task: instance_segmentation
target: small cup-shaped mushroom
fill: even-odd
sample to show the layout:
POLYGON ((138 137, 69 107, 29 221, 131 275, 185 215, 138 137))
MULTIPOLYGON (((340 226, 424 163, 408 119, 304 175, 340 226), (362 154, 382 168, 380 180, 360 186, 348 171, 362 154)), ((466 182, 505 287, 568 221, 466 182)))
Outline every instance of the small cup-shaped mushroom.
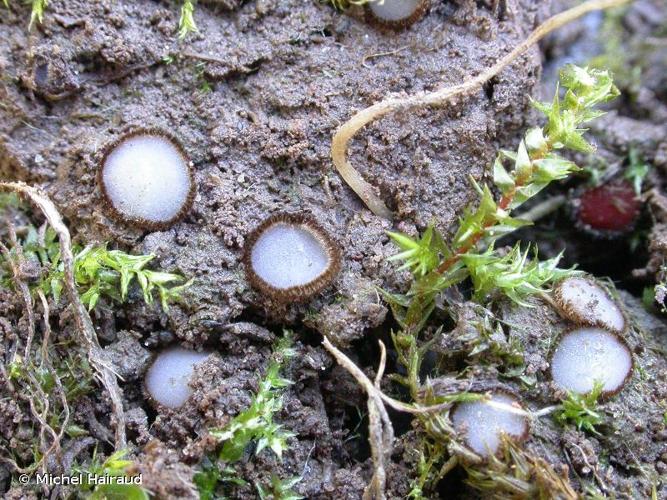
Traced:
POLYGON ((557 304, 563 316, 574 323, 581 325, 598 326, 617 333, 622 333, 626 327, 626 320, 621 310, 612 297, 598 284, 588 278, 575 276, 563 280, 557 284, 554 290, 554 296, 557 304))
POLYGON ((147 229, 164 229, 184 216, 191 206, 195 192, 195 185, 192 174, 190 162, 183 148, 177 140, 161 130, 151 129, 149 130, 138 130, 125 135, 105 147, 101 159, 98 172, 98 181, 108 209, 115 218, 123 222, 147 229))
POLYGON ((483 458, 494 455, 498 452, 501 444, 501 437, 503 433, 512 439, 518 442, 525 440, 529 433, 529 422, 525 411, 515 397, 505 392, 494 392, 486 399, 460 403, 453 410, 451 414, 451 420, 457 430, 465 433, 465 441, 468 447, 483 458))
POLYGON ((172 347, 164 350, 157 355, 145 375, 144 386, 152 402, 156 405, 174 409, 182 406, 192 394, 192 390, 189 385, 196 365, 207 359, 209 352, 198 352, 178 347, 172 347))
POLYGON ((266 220, 250 234, 246 242, 244 260, 247 275, 251 284, 262 293, 278 302, 305 301, 320 291, 332 281, 340 267, 340 258, 338 249, 326 231, 311 217, 305 214, 293 214, 281 213, 273 216, 266 220))
POLYGON ((385 27, 397 30, 407 27, 421 19, 429 8, 430 0, 372 0, 366 6, 367 16, 372 23, 385 27))
POLYGON ((640 216, 642 205, 641 199, 636 193, 632 184, 626 180, 617 180, 583 190, 572 201, 575 219, 577 227, 587 232, 592 236, 612 239, 626 234, 632 230, 640 216))
POLYGON ((624 385, 632 373, 633 365, 632 353, 626 343, 616 334, 600 328, 586 327, 573 330, 561 336, 551 358, 551 373, 552 379, 557 386, 565 390, 579 394, 586 394, 591 392, 597 383, 601 385, 603 395, 611 395, 617 393, 624 385))

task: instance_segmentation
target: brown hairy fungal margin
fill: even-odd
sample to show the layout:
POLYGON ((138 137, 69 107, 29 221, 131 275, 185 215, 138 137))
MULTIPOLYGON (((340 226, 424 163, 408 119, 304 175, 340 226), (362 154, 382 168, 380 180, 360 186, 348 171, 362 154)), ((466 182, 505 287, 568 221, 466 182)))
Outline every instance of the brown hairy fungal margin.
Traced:
MULTIPOLYGON (((364 8, 366 21, 370 24, 377 27, 395 31, 399 31, 407 28, 424 17, 427 13, 431 4, 431 0, 420 0, 415 9, 409 16, 401 19, 393 20, 385 19, 379 16, 374 12, 370 3, 365 5, 364 8)), ((384 0, 386 2, 401 1, 403 0, 384 0)))
POLYGON ((278 303, 297 302, 305 302, 330 284, 339 271, 341 264, 341 257, 339 248, 326 231, 309 213, 277 213, 266 219, 249 234, 246 240, 244 248, 243 262, 248 280, 253 287, 267 297, 278 303), (272 285, 259 276, 252 264, 252 251, 262 234, 271 227, 278 224, 282 224, 294 226, 304 230, 314 237, 328 255, 328 267, 313 280, 303 285, 280 288, 272 285))

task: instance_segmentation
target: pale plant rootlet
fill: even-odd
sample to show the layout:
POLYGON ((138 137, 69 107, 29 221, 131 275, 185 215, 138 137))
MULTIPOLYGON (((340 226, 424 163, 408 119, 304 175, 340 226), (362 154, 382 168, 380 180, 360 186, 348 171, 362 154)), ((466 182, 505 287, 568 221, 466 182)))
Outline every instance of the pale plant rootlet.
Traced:
POLYGON ((88 499, 97 500, 120 499, 143 500, 149 500, 150 496, 149 492, 137 484, 133 484, 127 479, 133 475, 134 462, 125 458, 128 450, 119 450, 100 463, 96 451, 89 465, 85 467, 76 465, 73 468, 75 474, 79 474, 83 480, 79 488, 80 492, 88 499), (88 481, 89 477, 98 477, 111 478, 107 484, 95 484, 88 481))
MULTIPOLYGON (((460 461, 469 469, 469 482, 482 490, 490 489, 491 483, 521 498, 560 495, 566 498, 575 498, 567 481, 527 452, 513 446, 508 452, 514 465, 494 459, 490 465, 480 466, 480 458, 460 442, 447 414, 454 403, 471 398, 486 397, 479 394, 441 393, 436 379, 423 381, 421 375, 423 361, 442 331, 422 333, 443 292, 465 280, 472 282, 473 296, 481 309, 496 298, 504 296, 523 306, 529 306, 528 297, 535 294, 544 295, 552 283, 575 272, 557 268, 558 257, 542 262, 528 258, 528 250, 521 250, 519 243, 509 251, 498 251, 493 246, 497 239, 527 224, 513 216, 513 212, 552 182, 561 179, 578 170, 577 165, 557 154, 562 149, 591 153, 595 148, 585 140, 582 125, 602 115, 597 106, 616 97, 618 93, 608 72, 568 65, 560 72, 560 86, 550 103, 533 103, 547 118, 546 126, 529 129, 516 151, 500 151, 493 166, 493 180, 500 197, 496 200, 489 186, 475 186, 481 198, 477 206, 466 210, 452 241, 447 243, 433 225, 418 239, 394 232, 389 234, 402 251, 392 259, 404 261, 403 268, 410 270, 413 276, 412 287, 404 294, 381 293, 389 304, 401 329, 392 335, 399 362, 405 367, 405 374, 394 374, 392 378, 407 387, 414 403, 408 405, 398 402, 380 392, 378 383, 371 383, 350 360, 326 341, 324 345, 366 389, 378 412, 384 403, 416 415, 420 440, 418 474, 413 481, 411 496, 418 499, 460 461), (539 481, 528 481, 538 475, 539 481)), ((531 419, 560 410, 561 420, 589 429, 596 424, 592 400, 570 398, 563 404, 527 414, 531 419)), ((490 340, 495 337, 492 317, 488 334, 474 334, 467 344, 472 354, 477 349, 494 349, 501 360, 507 359, 520 366, 520 348, 490 340)), ((371 428, 371 447, 382 447, 383 438, 374 440, 371 428)), ((383 477, 382 463, 376 464, 376 479, 383 477)), ((521 369, 504 375, 521 379, 521 369)), ((488 321, 480 319, 476 327, 486 329, 488 321)), ((381 360, 378 378, 383 374, 385 360, 381 360)), ((383 457, 383 452, 376 452, 373 457, 383 457)), ((382 497, 375 486, 375 497, 382 497)))
MULTIPOLYGON (((232 466, 242 458, 246 449, 252 442, 255 446, 254 453, 258 454, 269 448, 280 460, 288 445, 287 441, 295 435, 273 420, 275 415, 282 409, 282 391, 293 383, 281 374, 294 354, 292 332, 285 331, 283 336, 277 343, 267 369, 259 384, 259 389, 248 408, 237 415, 223 428, 210 430, 210 435, 219 442, 219 450, 217 454, 206 459, 201 466, 201 471, 195 475, 195 483, 203 500, 218 498, 224 493, 225 484, 246 484, 243 480, 236 476, 232 466)), ((301 477, 282 479, 274 476, 268 485, 256 485, 261 498, 275 497, 294 500, 301 498, 290 490, 300 481, 301 477), (274 496, 278 492, 283 496, 274 496)))

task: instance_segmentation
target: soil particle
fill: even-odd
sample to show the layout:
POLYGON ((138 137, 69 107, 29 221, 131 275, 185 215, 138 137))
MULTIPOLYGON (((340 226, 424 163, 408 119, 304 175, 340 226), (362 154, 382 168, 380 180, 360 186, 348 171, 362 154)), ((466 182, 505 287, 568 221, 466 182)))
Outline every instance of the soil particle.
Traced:
POLYGON ((149 422, 148 417, 144 409, 140 407, 137 407, 126 410, 125 415, 128 434, 138 446, 142 446, 148 443, 152 437, 149 431, 149 422))
POLYGON ((142 454, 137 457, 135 469, 130 471, 142 475, 142 486, 150 491, 158 498, 173 499, 171 498, 194 499, 200 498, 192 481, 193 470, 186 465, 181 463, 179 455, 176 451, 169 448, 154 438, 143 450, 142 454))
POLYGON ((142 347, 139 341, 141 335, 134 332, 120 331, 116 342, 105 348, 114 371, 118 375, 126 382, 137 380, 144 372, 151 357, 150 352, 142 347))

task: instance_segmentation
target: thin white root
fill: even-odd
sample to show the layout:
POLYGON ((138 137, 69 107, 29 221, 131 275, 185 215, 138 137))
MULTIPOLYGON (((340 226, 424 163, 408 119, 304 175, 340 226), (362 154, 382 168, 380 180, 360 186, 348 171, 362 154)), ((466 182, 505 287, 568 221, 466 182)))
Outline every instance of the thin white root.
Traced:
POLYGON ((343 178, 374 214, 387 219, 392 219, 392 213, 377 193, 376 188, 365 180, 362 176, 348 161, 347 152, 350 141, 362 128, 381 117, 393 112, 419 107, 444 105, 456 96, 464 97, 479 89, 487 82, 498 74, 532 46, 553 31, 590 12, 620 6, 628 3, 633 0, 590 0, 551 17, 539 26, 521 43, 492 66, 477 76, 469 79, 458 85, 445 87, 433 92, 422 92, 406 97, 390 97, 358 112, 339 128, 332 138, 331 155, 335 167, 343 178))
POLYGON ((20 193, 28 197, 42 212, 58 236, 64 271, 64 285, 70 304, 74 310, 74 315, 81 338, 85 343, 91 365, 94 369, 98 378, 110 396, 115 421, 115 448, 118 450, 126 448, 125 419, 120 389, 114 374, 99 343, 92 321, 76 289, 73 266, 74 258, 72 251, 70 234, 57 209, 45 193, 41 190, 21 182, 0 182, 0 188, 20 193))
POLYGON ((364 389, 368 396, 369 426, 369 439, 374 469, 373 477, 364 492, 363 500, 382 500, 386 498, 385 492, 386 480, 386 464, 390 458, 393 447, 394 435, 392 424, 380 395, 379 385, 384 369, 386 357, 386 352, 384 345, 380 343, 382 354, 380 366, 374 383, 363 373, 359 367, 344 354, 331 344, 329 340, 325 337, 322 345, 330 352, 340 365, 348 371, 364 389))

